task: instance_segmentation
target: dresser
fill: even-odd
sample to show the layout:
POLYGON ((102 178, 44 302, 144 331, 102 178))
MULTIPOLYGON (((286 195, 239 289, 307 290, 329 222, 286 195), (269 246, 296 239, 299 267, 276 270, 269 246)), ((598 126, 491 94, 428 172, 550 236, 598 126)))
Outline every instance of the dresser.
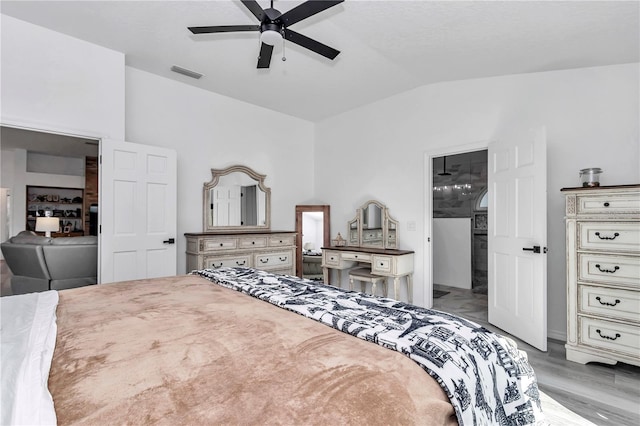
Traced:
POLYGON ((356 267, 363 263, 370 265, 372 274, 390 278, 393 278, 394 298, 399 300, 399 287, 400 279, 404 277, 407 283, 408 302, 412 304, 412 293, 413 295, 412 279, 414 267, 414 251, 390 249, 382 249, 363 247, 339 246, 341 247, 332 247, 322 248, 322 262, 324 283, 330 284, 329 276, 331 268, 338 271, 339 283, 342 281, 342 271, 356 267))
POLYGON ((296 248, 295 241, 296 233, 288 231, 227 231, 225 232, 185 233, 186 241, 187 271, 224 267, 250 267, 280 274, 295 275, 295 264, 296 248))
POLYGON ((566 201, 567 317, 567 333, 566 356, 568 360, 580 363, 597 362, 612 364, 619 362, 640 365, 640 185, 625 185, 588 188, 562 188, 566 201))

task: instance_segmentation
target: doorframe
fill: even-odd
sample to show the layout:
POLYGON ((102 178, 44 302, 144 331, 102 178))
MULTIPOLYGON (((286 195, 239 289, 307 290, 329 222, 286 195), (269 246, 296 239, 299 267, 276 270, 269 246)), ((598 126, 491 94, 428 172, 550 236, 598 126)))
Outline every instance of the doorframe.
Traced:
POLYGON ((295 205, 295 219, 296 241, 296 275, 301 278, 303 274, 302 237, 303 225, 302 214, 305 212, 323 212, 323 243, 325 247, 329 247, 330 243, 330 205, 295 205))
POLYGON ((490 140, 482 140, 477 142, 434 149, 424 152, 424 176, 423 181, 425 182, 424 215, 424 257, 423 261, 424 267, 424 278, 425 286, 423 294, 423 306, 429 308, 433 308, 433 251, 432 247, 433 241, 433 170, 432 164, 434 158, 439 157, 460 154, 488 149, 490 140))

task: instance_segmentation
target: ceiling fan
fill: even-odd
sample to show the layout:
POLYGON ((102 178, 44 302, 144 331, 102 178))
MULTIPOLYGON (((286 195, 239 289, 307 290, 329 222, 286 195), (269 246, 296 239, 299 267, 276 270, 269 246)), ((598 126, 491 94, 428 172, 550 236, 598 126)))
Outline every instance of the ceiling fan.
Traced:
POLYGON ((270 8, 264 9, 254 0, 240 0, 261 23, 257 25, 238 25, 216 26, 187 27, 194 34, 219 33, 225 32, 260 31, 261 48, 258 58, 257 68, 269 68, 274 44, 285 39, 310 50, 332 60, 341 52, 290 29, 288 27, 302 20, 314 15, 340 3, 345 0, 309 0, 284 13, 273 8, 273 0, 270 8))

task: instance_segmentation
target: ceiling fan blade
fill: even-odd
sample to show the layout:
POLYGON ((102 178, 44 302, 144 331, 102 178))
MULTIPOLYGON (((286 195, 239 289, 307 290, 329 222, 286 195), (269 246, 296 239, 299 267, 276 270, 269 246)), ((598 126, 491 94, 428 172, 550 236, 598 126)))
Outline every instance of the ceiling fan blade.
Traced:
POLYGON ((263 68, 269 68, 273 50, 273 46, 263 43, 262 42, 258 60, 257 67, 258 69, 263 68))
POLYGON ((190 27, 187 28, 194 34, 218 33, 229 32, 252 31, 259 31, 260 27, 259 25, 230 25, 226 26, 212 26, 190 27))
POLYGON ((319 42, 287 28, 286 27, 283 31, 286 39, 292 42, 308 49, 332 60, 341 52, 339 51, 319 42))
POLYGON ((260 5, 254 0, 241 0, 241 1, 258 20, 261 21, 263 17, 264 11, 260 5))
POLYGON ((310 0, 282 14, 281 19, 285 26, 289 26, 334 6, 344 1, 345 0, 310 0))

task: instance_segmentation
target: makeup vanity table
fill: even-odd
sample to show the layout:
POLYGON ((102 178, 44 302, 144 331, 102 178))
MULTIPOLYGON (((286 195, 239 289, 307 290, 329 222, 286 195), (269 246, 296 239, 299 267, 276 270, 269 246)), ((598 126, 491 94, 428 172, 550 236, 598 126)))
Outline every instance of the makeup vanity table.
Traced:
POLYGON ((349 231, 347 241, 349 246, 322 247, 322 262, 324 283, 330 284, 330 271, 333 269, 338 271, 338 286, 342 281, 342 271, 364 266, 370 267, 371 274, 382 276, 387 280, 393 277, 394 298, 399 299, 399 286, 402 278, 406 279, 408 300, 412 304, 413 287, 414 251, 398 250, 398 222, 390 217, 386 206, 374 200, 366 202, 357 212, 356 217, 348 223, 349 231))

